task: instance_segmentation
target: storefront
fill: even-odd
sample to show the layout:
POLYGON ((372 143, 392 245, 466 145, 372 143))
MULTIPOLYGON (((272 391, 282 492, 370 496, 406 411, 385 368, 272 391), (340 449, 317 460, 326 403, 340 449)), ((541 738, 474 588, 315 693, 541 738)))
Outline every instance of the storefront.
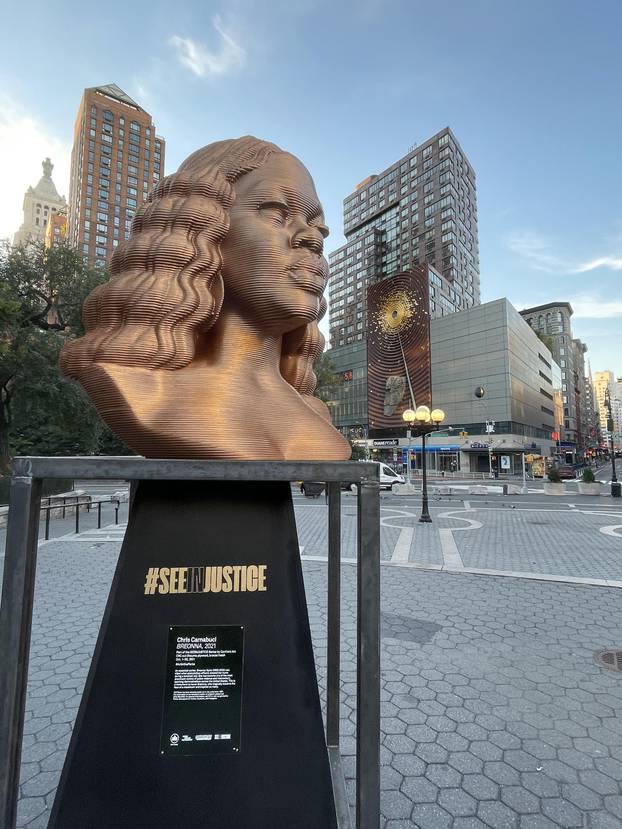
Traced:
MULTIPOLYGON (((387 439, 369 440, 367 443, 370 459, 383 462, 401 472, 406 470, 408 447, 407 439, 396 439, 387 439)), ((431 472, 460 472, 460 454, 461 446, 457 444, 433 444, 429 446, 426 441, 426 461, 427 469, 431 472)), ((422 454, 421 439, 413 439, 410 445, 411 461, 411 470, 420 470, 422 467, 421 452, 422 454)))
POLYGON ((542 449, 540 445, 533 442, 521 445, 510 436, 504 437, 500 436, 491 442, 483 441, 477 441, 465 442, 461 449, 463 459, 462 470, 473 473, 492 474, 496 477, 500 477, 512 475, 522 475, 524 454, 542 455, 542 449))

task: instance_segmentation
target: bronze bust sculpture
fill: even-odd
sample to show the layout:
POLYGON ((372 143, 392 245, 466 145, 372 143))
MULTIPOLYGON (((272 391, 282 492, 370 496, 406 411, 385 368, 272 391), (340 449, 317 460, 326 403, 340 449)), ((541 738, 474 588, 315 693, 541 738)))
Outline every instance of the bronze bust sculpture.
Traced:
POLYGON ((94 290, 84 304, 85 336, 64 346, 60 369, 83 384, 103 418, 134 450, 151 457, 299 460, 342 460, 350 457, 350 445, 331 424, 327 407, 312 394, 316 383, 312 366, 324 342, 317 323, 327 307, 323 295, 329 269, 321 251, 327 230, 311 176, 298 159, 273 145, 250 136, 214 143, 192 154, 174 174, 160 181, 135 217, 130 238, 118 247, 112 259, 110 281, 94 290))

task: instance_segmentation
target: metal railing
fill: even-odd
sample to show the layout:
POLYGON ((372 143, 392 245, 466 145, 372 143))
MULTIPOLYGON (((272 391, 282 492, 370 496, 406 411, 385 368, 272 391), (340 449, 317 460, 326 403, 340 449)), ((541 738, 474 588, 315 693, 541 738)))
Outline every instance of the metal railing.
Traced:
MULTIPOLYGON (((79 535, 80 529, 80 507, 85 506, 87 513, 90 513, 92 506, 97 506, 97 529, 101 529, 102 511, 102 504, 115 504, 115 525, 119 524, 119 513, 121 498, 113 498, 94 501, 90 499, 82 501, 76 500, 69 505, 71 510, 75 510, 75 533, 79 535)), ((50 523, 51 511, 62 509, 62 518, 66 518, 66 512, 67 504, 49 504, 45 506, 42 504, 39 512, 45 512, 44 533, 44 539, 49 541, 50 523)))
POLYGON ((326 743, 332 778, 338 829, 378 829, 380 822, 380 526, 379 465, 373 463, 351 462, 290 462, 155 460, 131 457, 105 458, 14 458, 0 621, 0 701, 0 828, 15 828, 33 607, 42 480, 48 478, 150 480, 275 481, 325 481, 328 489, 327 692, 326 743), (357 482, 357 699, 356 738, 356 819, 352 822, 340 758, 341 539, 341 482, 357 482))

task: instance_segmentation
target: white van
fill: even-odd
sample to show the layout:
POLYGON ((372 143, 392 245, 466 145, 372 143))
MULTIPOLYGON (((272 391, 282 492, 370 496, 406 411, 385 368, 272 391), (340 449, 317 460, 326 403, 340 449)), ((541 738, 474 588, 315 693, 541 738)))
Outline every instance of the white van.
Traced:
POLYGON ((392 489, 394 484, 405 484, 406 482, 405 478, 397 473, 390 467, 388 465, 381 462, 377 462, 380 467, 380 489, 392 489))
MULTIPOLYGON (((390 467, 384 463, 376 461, 372 461, 380 466, 380 489, 386 489, 391 490, 394 484, 402 484, 406 483, 405 478, 397 473, 390 467)), ((355 492, 357 488, 356 484, 343 484, 341 488, 349 489, 350 491, 355 492)))

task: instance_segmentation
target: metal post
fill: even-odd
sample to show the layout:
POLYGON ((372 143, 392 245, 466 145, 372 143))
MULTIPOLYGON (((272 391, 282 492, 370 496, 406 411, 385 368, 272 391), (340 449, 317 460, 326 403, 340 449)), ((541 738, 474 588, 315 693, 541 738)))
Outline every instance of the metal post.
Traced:
POLYGON ((524 449, 521 454, 522 466, 522 491, 524 495, 526 492, 526 476, 525 457, 524 449))
POLYGON ((426 523, 431 523, 432 521, 429 511, 428 504, 427 481, 426 449, 426 434, 425 430, 422 434, 422 512, 419 521, 426 523))
POLYGON ((79 504, 78 500, 76 500, 75 507, 75 533, 78 534, 79 532, 79 504))
POLYGON ((407 438, 408 442, 407 451, 407 459, 406 463, 407 471, 407 484, 411 485, 411 442, 412 430, 409 428, 407 431, 407 438))
POLYGON ((118 500, 116 501, 115 512, 115 525, 118 525, 119 521, 119 513, 120 501, 118 500))
POLYGON ((49 504, 46 509, 45 526, 45 540, 49 540, 50 519, 51 508, 49 504))
POLYGON ((63 498, 62 516, 63 520, 66 516, 66 499, 64 496, 63 498))
POLYGON ((378 829, 380 821, 380 594, 380 515, 379 482, 363 479, 359 487, 358 496, 358 514, 357 629, 358 652, 357 657, 357 764, 356 829, 378 829))
POLYGON ((10 500, 6 544, 2 600, 0 615, 0 699, 2 703, 0 707, 0 826, 9 829, 15 827, 28 667, 34 592, 41 489, 41 480, 14 476, 11 482, 10 500))
POLYGON ((328 585, 327 650, 327 715, 326 719, 327 745, 330 747, 339 745, 340 706, 340 619, 341 563, 340 559, 341 521, 340 484, 332 482, 327 484, 328 496, 328 585))
POLYGON ((98 509, 97 528, 100 529, 101 527, 102 504, 102 503, 103 502, 99 501, 98 501, 97 505, 98 509))

